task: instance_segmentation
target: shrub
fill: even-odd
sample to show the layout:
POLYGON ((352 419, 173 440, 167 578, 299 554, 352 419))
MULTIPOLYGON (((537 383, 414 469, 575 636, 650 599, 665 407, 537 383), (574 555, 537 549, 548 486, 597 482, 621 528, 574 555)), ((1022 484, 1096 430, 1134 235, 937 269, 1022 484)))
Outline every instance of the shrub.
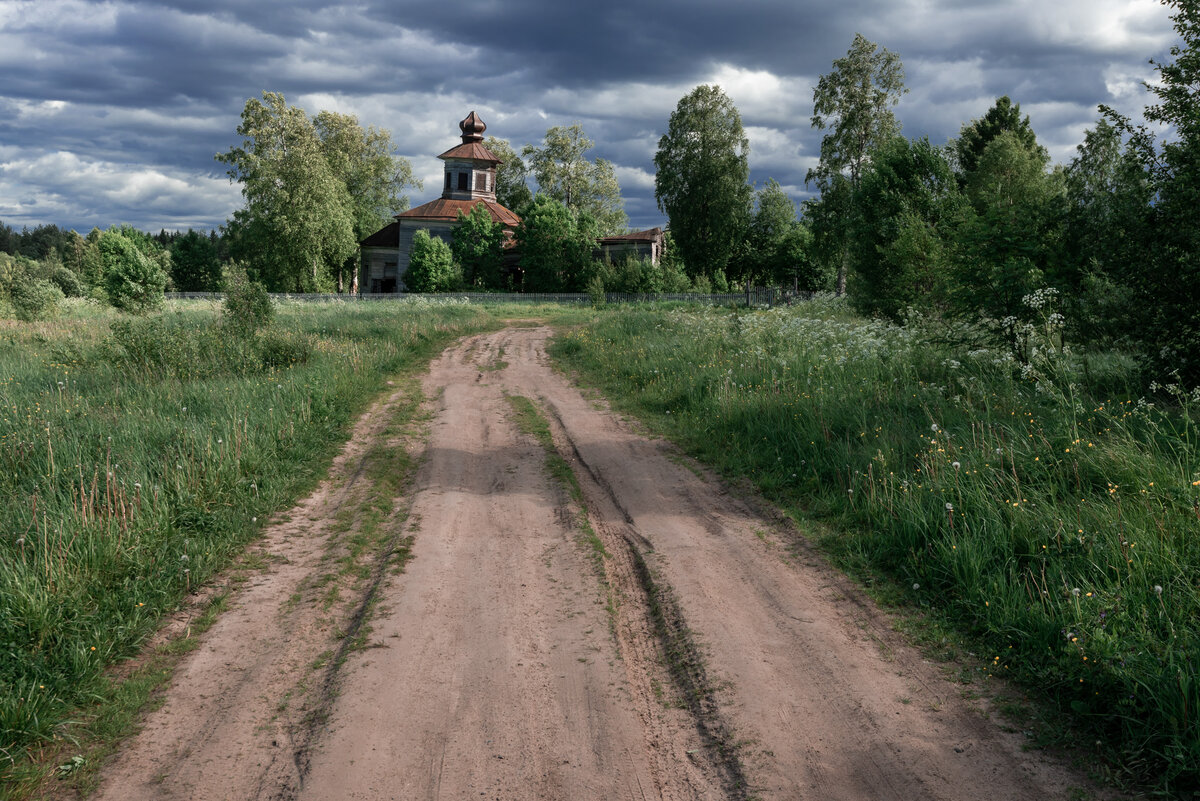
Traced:
POLYGON ((28 321, 47 319, 57 314, 59 304, 64 298, 63 292, 54 284, 44 279, 25 278, 14 281, 10 293, 10 300, 17 318, 28 321))
POLYGON ((77 275, 71 269, 64 267, 57 267, 50 273, 49 280, 52 282, 60 289, 65 297, 81 297, 85 295, 85 287, 77 275))
POLYGON ((604 282, 601 276, 598 274, 592 276, 587 285, 586 290, 593 305, 597 307, 605 305, 606 301, 606 295, 604 282))
POLYGON ((99 247, 104 263, 104 286, 110 303, 116 308, 136 314, 145 313, 161 307, 168 276, 162 266, 139 250, 134 242, 115 229, 102 233, 99 239, 99 247))
POLYGON ((458 288, 462 282, 461 268, 454 264, 449 245, 439 238, 431 236, 427 230, 421 228, 414 236, 409 267, 404 277, 405 285, 409 291, 423 293, 452 291, 458 288))
POLYGON ((244 338, 251 336, 260 329, 270 324, 274 317, 274 307, 264 285, 249 279, 241 267, 232 269, 226 283, 222 314, 225 325, 244 338))

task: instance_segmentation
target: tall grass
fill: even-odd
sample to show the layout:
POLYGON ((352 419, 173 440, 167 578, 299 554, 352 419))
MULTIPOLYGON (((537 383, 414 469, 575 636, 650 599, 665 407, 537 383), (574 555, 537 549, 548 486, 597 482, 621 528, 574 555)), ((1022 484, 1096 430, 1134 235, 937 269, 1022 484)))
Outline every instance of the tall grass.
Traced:
POLYGON ((132 653, 183 595, 228 563, 274 512, 289 506, 322 475, 351 421, 384 386, 385 377, 427 360, 453 337, 492 325, 486 312, 464 305, 423 302, 377 304, 302 304, 282 306, 275 325, 252 338, 237 337, 218 325, 215 307, 204 303, 178 304, 160 318, 132 322, 78 303, 61 320, 37 324, 0 321, 0 780, 17 766, 27 750, 63 732, 64 718, 101 692, 104 667, 132 653))
POLYGON ((930 325, 902 328, 852 317, 838 301, 824 299, 799 308, 755 312, 720 310, 613 310, 557 342, 552 351, 623 404, 729 475, 749 477, 768 497, 834 524, 824 544, 839 559, 885 573, 913 603, 928 606, 987 650, 990 672, 1013 678, 1053 701, 1107 744, 1117 778, 1180 790, 1195 788, 1200 776, 1200 462, 1195 411, 1198 398, 1173 387, 1168 409, 1131 397, 1097 395, 1093 388, 1126 386, 1119 357, 1089 361, 1090 393, 1078 358, 1062 348, 1054 314, 1014 336, 1029 363, 1016 363, 1008 350, 960 350, 940 343, 946 333, 930 325))

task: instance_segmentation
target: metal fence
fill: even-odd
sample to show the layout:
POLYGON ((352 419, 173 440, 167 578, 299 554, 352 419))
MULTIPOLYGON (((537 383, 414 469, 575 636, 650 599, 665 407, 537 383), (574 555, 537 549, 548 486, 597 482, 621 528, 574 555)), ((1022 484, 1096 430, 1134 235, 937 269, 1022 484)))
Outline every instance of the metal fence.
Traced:
MULTIPOLYGON (((360 294, 272 293, 271 298, 282 301, 321 302, 381 302, 418 298, 462 301, 485 304, 514 303, 531 303, 590 304, 594 302, 593 297, 586 293, 364 293, 360 294)), ((731 305, 764 306, 770 307, 808 299, 812 293, 796 293, 775 288, 752 288, 744 292, 717 294, 674 293, 669 294, 605 293, 605 301, 609 303, 643 303, 673 301, 725 306, 731 305)), ((216 292, 168 292, 167 299, 194 299, 220 301, 224 294, 216 292)))

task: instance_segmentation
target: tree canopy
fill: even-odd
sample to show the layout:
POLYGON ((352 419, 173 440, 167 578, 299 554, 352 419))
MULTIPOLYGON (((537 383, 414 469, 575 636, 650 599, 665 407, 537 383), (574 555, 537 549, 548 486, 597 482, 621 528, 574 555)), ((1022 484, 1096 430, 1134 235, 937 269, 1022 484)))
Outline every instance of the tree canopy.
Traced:
POLYGON ((667 214, 672 234, 690 276, 724 277, 725 272, 746 230, 751 214, 751 192, 748 162, 749 144, 737 108, 718 86, 700 85, 680 100, 670 117, 667 133, 660 138, 654 161, 656 167, 655 194, 659 209, 667 214))
POLYGON ((898 55, 856 34, 847 55, 834 61, 832 71, 820 77, 814 91, 814 111, 811 124, 817 129, 830 131, 822 138, 819 164, 807 172, 806 181, 827 182, 835 174, 846 173, 855 187, 871 152, 899 132, 900 126, 892 110, 905 92, 903 66, 898 55))
POLYGON ((586 283, 598 234, 596 223, 586 211, 575 215, 561 202, 540 192, 519 212, 522 219, 515 233, 520 249, 524 291, 535 292, 582 291, 586 283))
POLYGON ((245 138, 242 144, 216 157, 228 167, 230 179, 241 183, 246 206, 236 212, 228 227, 233 255, 247 262, 254 274, 274 291, 327 291, 341 281, 347 261, 355 255, 358 240, 377 228, 382 221, 408 204, 402 193, 406 186, 419 186, 407 161, 390 155, 391 139, 388 132, 361 128, 354 117, 324 111, 312 120, 302 109, 288 105, 282 93, 264 92, 261 100, 251 98, 246 102, 237 133, 245 138))
POLYGON ((502 272, 504 235, 503 226, 493 219, 483 203, 477 203, 466 216, 458 212, 458 224, 453 231, 451 251, 455 261, 461 266, 464 284, 468 287, 482 289, 507 289, 502 272))
POLYGON ((585 155, 596 144, 586 136, 580 123, 576 122, 569 126, 554 126, 547 130, 542 147, 526 145, 522 152, 538 183, 539 192, 562 203, 575 214, 586 212, 594 219, 602 235, 609 235, 623 232, 628 222, 624 209, 619 186, 612 163, 600 157, 591 162, 585 155))
POLYGON ((497 202, 511 210, 517 210, 533 199, 533 195, 526 182, 528 171, 524 162, 508 141, 489 135, 484 141, 484 146, 502 161, 497 167, 495 191, 497 202))
POLYGON ((404 278, 407 291, 422 293, 443 292, 459 289, 462 277, 453 260, 450 246, 437 236, 431 236, 427 229, 416 230, 413 240, 409 266, 404 278))
MULTIPOLYGON (((905 92, 903 67, 899 56, 857 33, 846 56, 834 61, 832 71, 820 77, 814 91, 814 112, 811 125, 820 130, 829 130, 822 138, 819 164, 807 172, 806 182, 816 182, 824 194, 827 189, 844 201, 853 203, 853 193, 872 152, 898 133, 900 126, 892 110, 905 92), (836 185, 843 176, 850 186, 842 191, 836 185)), ((825 215, 830 227, 824 237, 828 244, 842 243, 837 248, 842 254, 838 267, 837 292, 845 293, 847 266, 844 221, 849 220, 846 214, 825 215)))
POLYGON ((989 143, 1002 133, 1010 132, 1019 144, 1040 156, 1044 163, 1048 162, 1049 156, 1045 149, 1038 144, 1028 116, 1021 117, 1019 104, 1013 103, 1008 96, 1001 96, 984 116, 964 125, 958 138, 951 145, 957 161, 957 167, 964 180, 976 170, 979 161, 989 143))

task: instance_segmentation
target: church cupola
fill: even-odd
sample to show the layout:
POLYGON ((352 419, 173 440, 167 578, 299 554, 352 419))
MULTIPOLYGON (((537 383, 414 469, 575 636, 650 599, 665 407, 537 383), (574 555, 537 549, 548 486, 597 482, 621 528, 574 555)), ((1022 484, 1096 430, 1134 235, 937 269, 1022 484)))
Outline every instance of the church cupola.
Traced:
POLYGON ((459 123, 462 143, 437 157, 445 162, 445 178, 442 198, 450 200, 485 200, 494 202, 496 198, 495 191, 496 169, 501 161, 482 144, 487 125, 472 111, 459 123))
POLYGON ((466 144, 483 141, 483 134, 486 130, 487 126, 478 116, 473 109, 466 118, 459 123, 460 130, 462 131, 462 142, 466 144))

